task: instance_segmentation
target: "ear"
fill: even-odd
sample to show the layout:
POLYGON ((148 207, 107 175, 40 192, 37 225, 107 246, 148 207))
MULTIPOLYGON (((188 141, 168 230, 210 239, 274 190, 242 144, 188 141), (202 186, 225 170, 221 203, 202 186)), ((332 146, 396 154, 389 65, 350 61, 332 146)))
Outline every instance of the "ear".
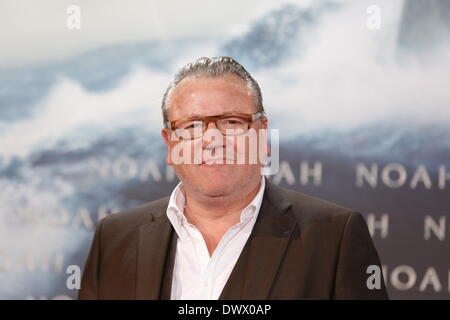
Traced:
POLYGON ((268 119, 266 117, 262 117, 261 120, 262 128, 264 129, 268 129, 268 119))
POLYGON ((166 128, 163 128, 161 131, 161 135, 166 145, 166 164, 168 165, 172 165, 171 154, 172 147, 170 141, 170 130, 166 128))

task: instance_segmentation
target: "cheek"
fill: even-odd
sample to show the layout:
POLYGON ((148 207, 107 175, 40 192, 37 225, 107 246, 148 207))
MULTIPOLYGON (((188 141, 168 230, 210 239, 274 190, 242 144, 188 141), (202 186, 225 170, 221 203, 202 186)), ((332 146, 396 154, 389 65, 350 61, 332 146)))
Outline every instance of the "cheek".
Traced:
POLYGON ((199 144, 198 140, 184 140, 180 141, 171 143, 169 148, 170 156, 172 160, 174 166, 197 164, 201 163, 201 143, 199 144))
POLYGON ((235 160, 239 164, 255 164, 258 159, 258 153, 259 147, 258 142, 258 138, 254 136, 242 135, 241 136, 227 137, 227 144, 226 148, 228 155, 233 154, 235 160))

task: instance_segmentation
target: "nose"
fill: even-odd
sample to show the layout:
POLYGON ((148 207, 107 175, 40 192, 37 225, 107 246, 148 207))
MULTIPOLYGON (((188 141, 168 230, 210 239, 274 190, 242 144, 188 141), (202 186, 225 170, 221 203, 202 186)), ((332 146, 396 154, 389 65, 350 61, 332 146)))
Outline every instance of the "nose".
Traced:
POLYGON ((223 147, 225 143, 224 138, 225 140, 225 136, 221 133, 216 124, 214 121, 211 121, 207 124, 205 133, 203 134, 202 143, 203 148, 214 148, 223 147), (206 132, 210 129, 217 129, 213 132, 208 133, 206 132), (215 138, 219 138, 219 133, 221 139, 217 139, 215 138))
POLYGON ((207 125, 206 129, 211 129, 211 127, 209 126, 213 125, 212 129, 213 128, 214 129, 218 129, 218 127, 217 127, 215 122, 214 121, 210 121, 207 125))

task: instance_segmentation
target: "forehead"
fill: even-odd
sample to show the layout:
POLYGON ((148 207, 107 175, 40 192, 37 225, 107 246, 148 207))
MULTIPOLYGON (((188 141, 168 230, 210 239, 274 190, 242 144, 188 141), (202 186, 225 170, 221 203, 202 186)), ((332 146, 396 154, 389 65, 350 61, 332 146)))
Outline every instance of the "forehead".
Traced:
POLYGON ((216 78, 204 77, 192 77, 183 79, 173 90, 169 98, 168 111, 169 119, 177 119, 194 116, 205 116, 214 115, 231 112, 246 113, 251 113, 255 112, 255 102, 251 91, 248 87, 246 81, 235 75, 231 74, 216 78))

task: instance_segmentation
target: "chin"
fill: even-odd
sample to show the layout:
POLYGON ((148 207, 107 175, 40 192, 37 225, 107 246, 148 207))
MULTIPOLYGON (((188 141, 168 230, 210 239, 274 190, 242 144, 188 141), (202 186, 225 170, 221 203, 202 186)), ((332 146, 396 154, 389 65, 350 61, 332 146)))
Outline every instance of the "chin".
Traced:
POLYGON ((225 196, 229 195, 235 191, 237 187, 235 182, 229 179, 225 179, 216 177, 215 178, 211 177, 209 178, 205 177, 205 178, 198 182, 197 186, 199 191, 205 195, 212 197, 218 197, 225 196))
POLYGON ((202 176, 206 180, 216 182, 214 183, 220 182, 224 182, 229 181, 231 177, 238 175, 234 166, 235 165, 217 164, 202 164, 199 169, 200 169, 198 174, 202 176))
POLYGON ((189 184, 203 194, 210 196, 225 196, 232 193, 242 185, 240 180, 247 176, 245 171, 241 170, 237 170, 236 165, 217 164, 209 165, 204 164, 197 166, 194 170, 184 171, 179 171, 177 174, 182 177, 184 181, 189 182, 189 184))
POLYGON ((202 185, 203 193, 209 196, 217 197, 224 196, 228 195, 234 189, 233 186, 226 182, 222 183, 218 182, 210 181, 202 185))

